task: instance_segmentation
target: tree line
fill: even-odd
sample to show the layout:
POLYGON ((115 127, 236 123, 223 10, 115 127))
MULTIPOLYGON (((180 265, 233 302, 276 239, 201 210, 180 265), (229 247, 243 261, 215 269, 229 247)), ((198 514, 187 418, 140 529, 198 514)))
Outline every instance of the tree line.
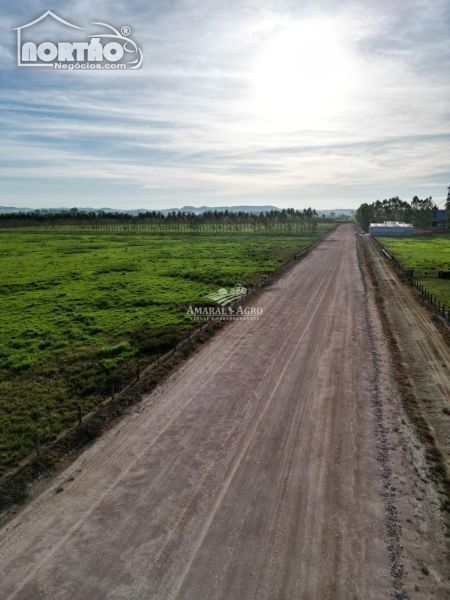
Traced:
POLYGON ((46 228, 78 226, 100 231, 121 229, 127 231, 144 231, 155 232, 159 231, 188 232, 278 232, 299 233, 303 231, 315 231, 318 223, 318 212, 311 208, 301 210, 287 209, 257 213, 238 211, 207 211, 200 213, 174 211, 168 212, 150 211, 133 214, 121 212, 89 211, 74 209, 58 212, 38 211, 0 214, 0 227, 28 228, 41 226, 46 228))
MULTIPOLYGON (((433 201, 431 196, 422 199, 415 195, 411 202, 405 201, 396 196, 388 199, 378 200, 370 204, 366 203, 361 204, 357 210, 355 216, 357 221, 365 231, 368 231, 370 223, 389 221, 395 221, 412 223, 416 229, 423 230, 431 229, 434 217, 435 210, 437 207, 433 201)), ((450 187, 447 202, 447 213, 450 213, 450 187)))

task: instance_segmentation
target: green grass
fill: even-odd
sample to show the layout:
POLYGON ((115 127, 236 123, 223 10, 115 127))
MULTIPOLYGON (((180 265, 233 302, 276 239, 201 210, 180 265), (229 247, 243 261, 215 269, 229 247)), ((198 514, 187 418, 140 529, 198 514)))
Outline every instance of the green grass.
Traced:
POLYGON ((438 235, 440 236, 407 237, 403 238, 381 237, 380 241, 406 269, 414 269, 414 276, 446 306, 450 308, 450 280, 438 279, 438 271, 450 271, 450 235, 438 235))
POLYGON ((284 259, 311 242, 309 237, 197 235, 83 234, 0 233, 0 321, 0 473, 33 450, 36 437, 45 443, 74 421, 78 404, 87 412, 109 394, 112 380, 119 385, 128 380, 138 364, 150 361, 158 351, 164 352, 176 344, 192 324, 184 312, 190 303, 204 301, 207 294, 238 282, 244 285, 257 282, 279 265, 284 259))

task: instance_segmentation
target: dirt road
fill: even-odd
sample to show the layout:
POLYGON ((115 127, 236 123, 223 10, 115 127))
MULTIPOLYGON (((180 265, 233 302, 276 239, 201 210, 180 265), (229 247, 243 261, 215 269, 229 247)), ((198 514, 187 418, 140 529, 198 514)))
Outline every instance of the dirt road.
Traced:
POLYGON ((255 301, 264 311, 259 321, 232 322, 194 355, 170 380, 88 450, 42 494, 35 499, 0 532, 0 598, 5 599, 93 599, 288 600, 377 600, 393 597, 390 559, 385 536, 385 504, 372 401, 375 373, 366 324, 365 295, 358 264, 353 226, 341 227, 255 301))

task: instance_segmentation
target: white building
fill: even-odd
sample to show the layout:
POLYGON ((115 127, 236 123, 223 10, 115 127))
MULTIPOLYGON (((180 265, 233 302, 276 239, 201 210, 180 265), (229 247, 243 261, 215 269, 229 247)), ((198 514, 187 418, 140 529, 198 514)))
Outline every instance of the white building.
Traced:
POLYGON ((414 225, 407 223, 393 222, 389 222, 377 223, 371 223, 369 227, 369 233, 374 236, 406 236, 414 234, 414 225))

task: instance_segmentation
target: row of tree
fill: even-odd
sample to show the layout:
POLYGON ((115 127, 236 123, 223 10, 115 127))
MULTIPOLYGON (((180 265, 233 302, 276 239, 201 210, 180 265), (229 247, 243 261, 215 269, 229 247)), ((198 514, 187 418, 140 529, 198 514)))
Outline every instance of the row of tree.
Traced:
POLYGON ((76 209, 59 212, 36 211, 24 213, 14 213, 0 214, 0 227, 28 228, 33 227, 53 228, 58 227, 85 227, 95 230, 136 230, 154 232, 162 231, 185 232, 282 232, 299 233, 306 230, 313 231, 317 228, 318 214, 313 208, 300 210, 290 209, 257 213, 226 211, 207 211, 199 214, 177 211, 165 213, 157 211, 142 212, 134 215, 124 212, 84 211, 76 209))
MULTIPOLYGON (((389 221, 395 221, 412 223, 416 229, 423 230, 427 230, 432 228, 434 218, 437 207, 433 201, 431 196, 423 199, 414 196, 411 202, 404 201, 397 196, 388 199, 378 200, 370 204, 366 203, 361 204, 357 210, 355 215, 356 219, 363 229, 367 232, 370 223, 389 221)), ((447 213, 450 213, 450 187, 447 202, 447 213)))

